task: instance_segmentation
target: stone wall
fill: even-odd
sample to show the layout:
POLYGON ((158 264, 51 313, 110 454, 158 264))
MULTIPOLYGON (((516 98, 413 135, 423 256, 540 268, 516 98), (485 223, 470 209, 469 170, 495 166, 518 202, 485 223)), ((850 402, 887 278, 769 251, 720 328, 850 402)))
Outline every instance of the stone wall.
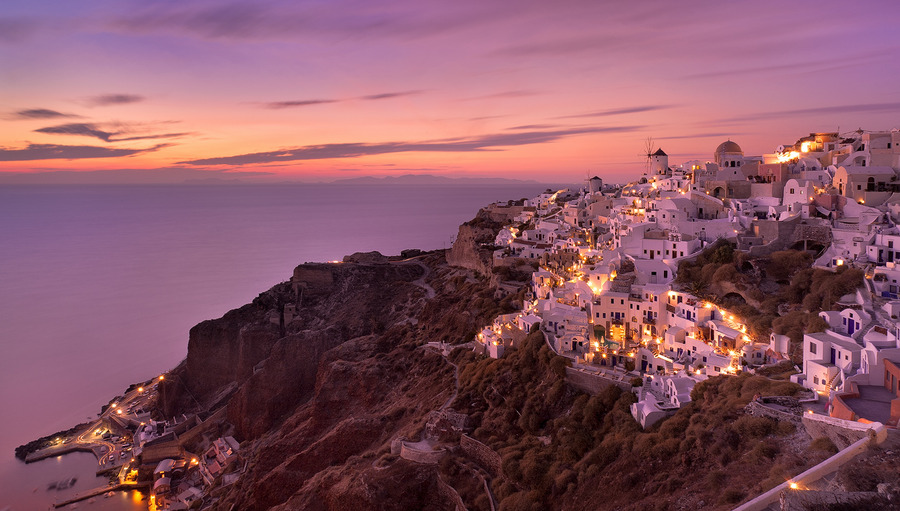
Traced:
POLYGON ((791 244, 795 243, 799 241, 808 240, 820 243, 826 246, 832 242, 832 230, 830 225, 815 225, 805 224, 801 222, 795 229, 791 240, 791 244))
POLYGON ((773 419, 777 421, 790 422, 799 425, 801 422, 801 415, 787 411, 771 408, 762 403, 755 401, 751 401, 745 408, 745 412, 755 417, 765 417, 773 419))
POLYGON ((421 450, 411 446, 411 445, 402 441, 399 454, 401 458, 423 464, 437 464, 446 453, 445 449, 441 448, 437 450, 421 450))
POLYGON ((457 491, 451 486, 443 481, 439 473, 437 477, 438 483, 438 494, 442 501, 451 502, 455 505, 455 511, 466 511, 467 509, 463 501, 457 491))
POLYGON ((623 391, 630 392, 633 386, 628 382, 619 380, 615 380, 601 375, 580 371, 574 368, 566 367, 566 382, 578 389, 591 394, 596 394, 608 386, 613 385, 620 387, 623 391))
POLYGON ((788 489, 785 493, 784 503, 780 508, 785 511, 805 511, 813 509, 829 509, 829 505, 845 509, 865 509, 860 502, 863 502, 880 496, 879 492, 854 492, 832 491, 792 490, 788 489), (843 504, 847 507, 834 506, 838 504, 843 504))
POLYGON ((822 437, 827 437, 840 449, 844 449, 853 443, 864 438, 869 438, 870 435, 869 430, 885 429, 880 423, 873 423, 865 424, 817 414, 805 414, 802 418, 802 422, 809 435, 813 438, 822 437))
MULTIPOLYGON (((790 483, 796 483, 801 488, 807 487, 838 470, 842 466, 851 461, 860 453, 865 451, 871 443, 882 443, 887 438, 887 429, 879 423, 868 424, 859 426, 867 428, 862 438, 846 446, 836 454, 802 473, 735 508, 734 511, 763 511, 768 509, 779 501, 780 496, 788 494, 790 483)), ((848 422, 819 415, 804 415, 803 422, 808 428, 810 423, 827 423, 848 422)))
POLYGON ((502 468, 502 463, 500 455, 488 446, 472 438, 467 435, 463 434, 460 440, 460 446, 466 454, 489 472, 494 477, 498 476, 501 472, 502 468))

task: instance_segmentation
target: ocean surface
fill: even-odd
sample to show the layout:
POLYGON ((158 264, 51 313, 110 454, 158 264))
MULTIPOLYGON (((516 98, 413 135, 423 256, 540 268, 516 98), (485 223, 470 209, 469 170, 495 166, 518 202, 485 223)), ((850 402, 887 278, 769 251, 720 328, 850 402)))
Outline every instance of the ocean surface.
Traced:
MULTIPOLYGON (((185 357, 189 327, 247 303, 273 285, 289 279, 295 266, 304 262, 335 260, 353 252, 377 250, 389 256, 408 248, 431 249, 449 248, 461 222, 471 219, 480 207, 494 201, 534 196, 545 188, 540 185, 236 185, 50 186, 0 186, 0 470, 0 510, 46 509, 67 494, 105 484, 105 479, 92 476, 97 464, 92 454, 77 453, 26 465, 13 458, 15 446, 92 419, 108 400, 123 393, 130 383, 149 379, 175 366, 185 357), (46 491, 49 482, 78 476, 76 487, 64 492, 46 491)), ((80 510, 147 509, 139 494, 121 494, 78 504, 80 510)))

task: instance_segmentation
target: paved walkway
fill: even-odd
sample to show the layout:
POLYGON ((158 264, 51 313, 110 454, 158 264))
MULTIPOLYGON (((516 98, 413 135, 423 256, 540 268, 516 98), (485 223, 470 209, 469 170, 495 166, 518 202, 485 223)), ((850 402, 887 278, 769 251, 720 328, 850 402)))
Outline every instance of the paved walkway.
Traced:
POLYGON ((843 398, 845 404, 849 407, 859 416, 872 421, 880 422, 885 425, 890 419, 890 414, 891 402, 894 397, 892 393, 883 387, 870 385, 858 385, 860 396, 859 398, 843 398))

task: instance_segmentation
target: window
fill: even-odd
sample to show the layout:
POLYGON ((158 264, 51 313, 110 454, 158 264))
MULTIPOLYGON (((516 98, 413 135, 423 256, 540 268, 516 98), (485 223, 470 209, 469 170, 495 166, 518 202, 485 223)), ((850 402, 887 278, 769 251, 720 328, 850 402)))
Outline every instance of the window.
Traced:
POLYGON ((790 194, 794 194, 795 192, 794 188, 791 188, 789 192, 790 194))
POLYGON ((814 384, 819 384, 819 380, 818 376, 814 376, 813 381, 814 379, 814 384))
POLYGON ((811 354, 815 354, 817 353, 816 349, 817 349, 816 345, 814 343, 810 342, 809 347, 809 351, 811 354))

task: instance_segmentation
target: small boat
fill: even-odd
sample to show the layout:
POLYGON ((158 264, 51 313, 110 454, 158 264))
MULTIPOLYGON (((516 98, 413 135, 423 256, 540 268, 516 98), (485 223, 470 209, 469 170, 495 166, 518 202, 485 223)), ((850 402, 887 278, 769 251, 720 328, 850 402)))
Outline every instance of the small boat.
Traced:
POLYGON ((54 490, 56 490, 58 485, 58 482, 55 481, 48 484, 47 491, 54 490))

